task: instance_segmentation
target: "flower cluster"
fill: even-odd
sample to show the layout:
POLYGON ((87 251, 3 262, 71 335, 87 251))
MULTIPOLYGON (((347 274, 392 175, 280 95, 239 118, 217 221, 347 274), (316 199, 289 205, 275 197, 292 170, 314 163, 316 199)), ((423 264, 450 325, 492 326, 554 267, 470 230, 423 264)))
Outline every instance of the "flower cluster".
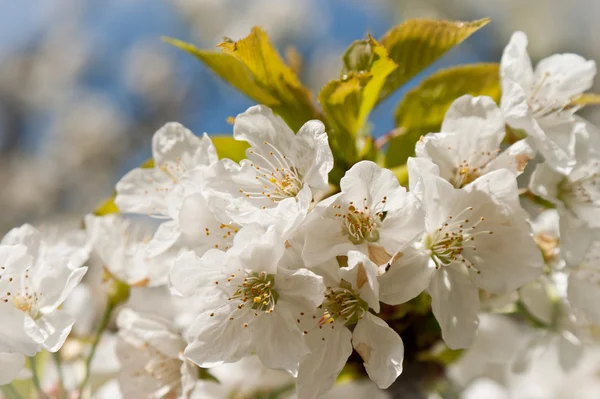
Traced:
MULTIPOLYGON (((527 37, 518 31, 505 49, 500 66, 502 98, 499 106, 491 97, 465 95, 456 99, 446 113, 440 131, 422 136, 407 163, 408 187, 402 186, 394 172, 366 159, 350 166, 336 187, 328 183, 335 163, 324 123, 317 120, 306 122, 296 133, 268 107, 256 105, 234 118, 233 138, 247 144, 245 160, 220 159, 209 135, 199 137, 178 123, 165 124, 153 137, 153 163, 128 172, 116 185, 115 203, 122 214, 86 215, 85 230, 55 238, 26 225, 10 232, 0 243, 0 312, 4 327, 0 335, 0 384, 9 383, 23 367, 23 356, 33 356, 41 350, 58 351, 73 325, 73 318, 59 308, 87 270, 82 266, 92 248, 104 267, 107 278, 129 288, 132 296, 116 317, 120 389, 125 397, 224 398, 265 389, 278 390, 294 383, 298 399, 322 398, 333 386, 354 351, 361 358, 367 375, 380 390, 390 387, 403 371, 405 348, 395 321, 419 299, 438 322, 440 339, 451 350, 470 348, 476 339, 481 313, 514 307, 540 327, 514 362, 515 369, 527 370, 532 346, 558 344, 561 364, 566 370, 576 364, 582 345, 595 339, 594 331, 600 325, 598 260, 600 255, 600 132, 576 114, 578 97, 591 86, 596 64, 573 54, 553 55, 533 68, 526 51, 527 37), (135 291, 162 298, 142 307, 132 299, 135 291), (228 381, 235 367, 261 374, 228 381)), ((363 395, 386 397, 377 387, 367 385, 363 395)))

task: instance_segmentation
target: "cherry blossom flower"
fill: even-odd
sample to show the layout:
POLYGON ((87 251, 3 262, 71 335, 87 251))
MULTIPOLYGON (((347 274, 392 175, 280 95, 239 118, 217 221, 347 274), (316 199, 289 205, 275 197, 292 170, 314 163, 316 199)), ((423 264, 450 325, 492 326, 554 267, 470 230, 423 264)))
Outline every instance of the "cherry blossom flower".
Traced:
POLYGON ((297 375, 300 359, 309 353, 300 329, 292 315, 298 307, 316 307, 322 302, 324 289, 322 278, 305 269, 289 270, 277 266, 285 249, 285 245, 274 225, 265 230, 257 225, 244 226, 236 235, 233 247, 226 252, 216 249, 209 250, 200 258, 192 252, 184 254, 176 261, 170 275, 171 289, 184 296, 192 296, 205 305, 205 310, 199 314, 187 333, 189 345, 185 348, 185 355, 201 367, 211 367, 224 363, 235 362, 254 351, 263 365, 269 368, 285 370, 293 376, 297 375))
POLYGON ((234 139, 249 142, 250 148, 246 151, 247 159, 241 161, 239 166, 228 160, 220 161, 220 169, 215 173, 218 177, 209 181, 209 187, 227 198, 236 198, 228 208, 231 217, 238 223, 271 223, 281 218, 295 220, 300 223, 308 210, 313 199, 328 190, 328 173, 333 169, 333 158, 324 125, 317 120, 307 122, 296 134, 277 116, 268 108, 260 105, 251 107, 245 112, 236 117, 234 127, 234 139))
POLYGON ((7 233, 0 244, 0 313, 0 318, 4 324, 0 335, 0 357, 1 363, 0 383, 7 383, 15 377, 24 365, 24 356, 33 356, 43 349, 54 353, 61 348, 74 323, 74 318, 59 308, 73 289, 80 281, 87 271, 87 267, 80 267, 90 253, 83 231, 65 233, 60 239, 53 234, 44 235, 32 226, 26 224, 7 233))
POLYGON ((415 242, 386 267, 387 271, 380 278, 380 295, 382 301, 393 305, 406 302, 427 289, 432 298, 432 310, 441 327, 443 338, 451 349, 466 348, 471 344, 477 330, 479 303, 479 289, 498 294, 512 291, 540 275, 543 267, 543 259, 531 235, 529 226, 515 207, 518 202, 518 192, 514 176, 509 170, 503 169, 488 173, 485 180, 479 179, 462 189, 457 189, 439 176, 439 168, 423 158, 411 158, 408 163, 411 191, 417 194, 422 201, 425 214, 425 230, 415 242))
POLYGON ((401 337, 381 319, 370 312, 379 313, 380 309, 379 296, 378 267, 364 254, 358 251, 350 251, 347 255, 348 266, 340 268, 340 279, 337 286, 327 288, 323 304, 313 311, 302 311, 297 315, 299 324, 304 330, 306 342, 311 352, 301 363, 297 383, 297 393, 300 398, 317 398, 331 388, 354 348, 362 357, 366 371, 371 379, 382 389, 388 388, 401 373, 404 354, 404 347, 401 337), (348 327, 355 325, 352 333, 348 327))
POLYGON ((117 214, 110 214, 105 216, 99 217, 92 215, 87 215, 85 219, 86 231, 97 255, 101 260, 106 271, 116 279, 133 286, 152 286, 167 284, 168 273, 178 253, 174 247, 168 252, 153 257, 148 254, 148 246, 152 236, 151 231, 140 224, 117 214))
POLYGON ((563 173, 569 173, 574 164, 575 150, 574 124, 576 120, 573 114, 579 109, 571 103, 592 86, 593 79, 596 73, 595 61, 587 61, 579 55, 571 54, 556 54, 540 61, 534 70, 527 51, 527 36, 522 32, 515 32, 504 50, 500 68, 502 91, 501 107, 506 121, 511 127, 525 131, 535 148, 539 150, 552 168, 563 173))
POLYGON ((418 199, 399 185, 398 180, 390 170, 382 168, 369 161, 361 161, 353 166, 340 181, 341 193, 332 196, 320 202, 310 214, 305 227, 306 237, 302 256, 308 267, 315 266, 344 255, 351 250, 358 250, 368 255, 372 261, 379 265, 386 263, 418 234, 422 231, 423 216, 418 199))
POLYGON ((119 378, 120 386, 124 397, 150 397, 155 398, 188 397, 195 386, 198 372, 196 366, 183 358, 183 353, 186 343, 175 328, 169 321, 147 314, 139 314, 130 309, 122 309, 116 321, 119 328, 119 339, 117 343, 117 353, 121 366, 119 378))
POLYGON ((510 169, 515 175, 520 175, 534 153, 525 140, 518 141, 502 152, 500 146, 505 136, 505 123, 501 111, 490 97, 476 97, 465 95, 455 100, 450 107, 445 116, 441 129, 441 133, 431 133, 423 137, 417 144, 415 150, 418 157, 428 158, 440 168, 440 175, 458 189, 487 173, 502 168, 510 169))

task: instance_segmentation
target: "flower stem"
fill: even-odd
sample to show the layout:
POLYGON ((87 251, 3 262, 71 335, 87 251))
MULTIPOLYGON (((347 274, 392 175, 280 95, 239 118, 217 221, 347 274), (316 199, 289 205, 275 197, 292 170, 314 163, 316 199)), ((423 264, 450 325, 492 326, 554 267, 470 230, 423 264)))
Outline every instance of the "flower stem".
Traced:
POLYGON ((41 387, 41 386, 36 365, 36 357, 34 356, 29 358, 32 375, 32 380, 36 389, 37 390, 39 394, 39 398, 45 398, 46 396, 43 391, 41 387))
POLYGON ((8 384, 0 387, 2 391, 7 399, 23 399, 23 398, 19 393, 12 385, 13 384, 8 384))
POLYGON ((108 325, 113 311, 115 307, 115 304, 109 300, 102 319, 94 338, 91 349, 90 353, 86 360, 84 377, 80 386, 80 397, 89 380, 91 370, 91 363, 95 354, 97 347, 103 333, 108 325))
POLYGON ((68 398, 68 394, 65 388, 64 383, 64 376, 60 356, 58 352, 54 352, 56 353, 52 353, 53 360, 54 360, 57 371, 57 373, 59 380, 59 385, 62 395, 63 398, 66 399, 68 398))

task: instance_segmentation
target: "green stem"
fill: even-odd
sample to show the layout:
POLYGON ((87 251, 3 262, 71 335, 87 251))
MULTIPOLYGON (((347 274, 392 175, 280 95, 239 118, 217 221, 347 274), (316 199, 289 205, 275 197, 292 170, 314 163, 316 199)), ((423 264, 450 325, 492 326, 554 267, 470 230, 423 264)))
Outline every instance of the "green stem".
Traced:
POLYGON ((19 393, 11 384, 7 384, 0 387, 2 391, 7 398, 8 399, 23 399, 23 398, 19 393))
POLYGON ((45 395, 41 387, 41 386, 36 365, 36 360, 35 356, 29 358, 32 375, 32 380, 37 391, 38 391, 40 399, 41 398, 45 398, 45 395))
POLYGON ((85 374, 79 390, 80 392, 80 397, 89 380, 91 369, 91 363, 95 354, 98 344, 103 333, 108 325, 113 311, 116 305, 109 300, 102 319, 95 336, 92 345, 90 353, 86 360, 85 369, 85 374))
POLYGON ((59 380, 59 384, 63 399, 67 399, 68 398, 68 394, 65 388, 64 383, 64 377, 62 365, 59 353, 55 352, 56 353, 52 353, 53 360, 54 360, 57 371, 57 373, 59 380))

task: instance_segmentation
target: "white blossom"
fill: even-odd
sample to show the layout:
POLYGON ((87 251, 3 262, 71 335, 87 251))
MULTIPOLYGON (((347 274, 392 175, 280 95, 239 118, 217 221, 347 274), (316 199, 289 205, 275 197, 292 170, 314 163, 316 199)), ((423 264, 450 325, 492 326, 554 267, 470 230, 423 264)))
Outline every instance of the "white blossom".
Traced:
POLYGON ((165 398, 178 397, 187 398, 194 388, 197 377, 197 369, 193 364, 183 358, 183 351, 185 347, 185 342, 174 326, 168 321, 149 314, 139 314, 130 309, 122 309, 119 314, 117 321, 119 329, 119 339, 117 343, 117 352, 121 367, 119 377, 120 387, 124 397, 129 398, 165 398))
POLYGON ((74 318, 59 308, 87 271, 87 267, 80 267, 89 255, 89 249, 83 232, 69 232, 59 238, 53 234, 44 235, 29 224, 9 231, 0 244, 0 318, 3 324, 0 336, 0 358, 2 362, 1 383, 7 383, 14 378, 24 365, 23 355, 32 356, 43 349, 54 353, 61 348, 74 323, 74 318))
POLYGON ((340 181, 341 192, 320 202, 311 213, 306 223, 305 230, 306 236, 302 256, 308 267, 315 266, 344 255, 351 250, 358 250, 368 255, 370 259, 378 265, 386 263, 418 234, 422 231, 423 215, 419 202, 415 196, 399 185, 398 180, 390 170, 382 168, 369 161, 361 161, 352 167, 340 181))
POLYGON ((449 347, 455 349, 469 347, 477 330, 479 305, 479 288, 497 294, 509 292, 536 278, 542 272, 543 260, 521 212, 515 209, 518 198, 516 182, 512 173, 504 169, 486 174, 487 179, 479 179, 462 189, 457 189, 440 177, 438 167, 425 159, 411 158, 408 163, 411 191, 417 193, 422 202, 425 213, 425 229, 418 240, 386 267, 387 271, 380 279, 382 301, 391 304, 399 304, 410 300, 426 289, 432 298, 432 310, 441 327, 443 337, 449 347))
POLYGON ((309 311, 305 310, 296 315, 298 323, 304 330, 306 342, 311 352, 301 363, 297 383, 298 398, 317 398, 331 388, 354 348, 361 356, 366 370, 370 378, 382 389, 388 388, 401 373, 404 354, 404 347, 401 337, 381 319, 368 310, 372 309, 375 314, 380 312, 379 296, 378 267, 363 253, 351 250, 347 255, 348 266, 340 268, 340 278, 336 286, 328 287, 322 305, 315 310, 309 311), (355 325, 352 333, 347 327, 355 325))
MULTIPOLYGON (((207 134, 199 138, 179 123, 172 122, 166 124, 154 134, 152 142, 153 158, 153 166, 149 168, 136 168, 125 175, 117 184, 115 202, 121 212, 149 215, 164 220, 149 244, 148 251, 150 255, 156 255, 168 250, 180 239, 186 244, 192 243, 194 248, 204 245, 203 236, 194 235, 189 239, 185 240, 186 226, 181 226, 179 213, 190 187, 193 193, 198 192, 198 185, 201 189, 204 183, 203 172, 218 161, 216 150, 207 134), (194 179, 186 184, 181 181, 187 177, 194 171, 194 179)), ((202 205, 202 212, 196 216, 195 220, 208 222, 207 228, 221 224, 216 221, 211 209, 202 205)))
POLYGON ((180 295, 191 296, 205 305, 205 310, 199 314, 187 333, 188 343, 184 354, 201 367, 211 367, 224 363, 236 362, 253 351, 267 368, 281 369, 296 376, 300 359, 308 353, 308 349, 304 343, 302 333, 292 315, 298 307, 316 307, 322 302, 324 289, 321 277, 305 269, 288 270, 278 266, 286 245, 273 225, 266 230, 252 225, 243 228, 236 234, 233 247, 226 252, 216 249, 209 250, 200 259, 192 252, 182 255, 175 263, 170 276, 171 287, 180 295))
POLYGON ((174 247, 169 251, 153 257, 148 252, 148 247, 152 234, 148 227, 116 214, 110 214, 102 217, 91 215, 85 217, 86 231, 96 253, 101 260, 106 271, 115 278, 132 286, 153 286, 166 284, 169 270, 178 253, 174 247))
POLYGON ((458 188, 462 187, 483 175, 492 171, 504 168, 512 171, 515 175, 519 175, 533 156, 533 151, 524 139, 501 151, 501 143, 505 136, 505 122, 501 111, 490 97, 476 97, 465 95, 454 101, 446 113, 442 124, 440 133, 431 133, 423 137, 417 144, 415 150, 418 157, 428 158, 440 168, 440 176, 458 188))
POLYGON ((576 119, 573 114, 579 108, 570 104, 592 86, 593 79, 596 73, 595 61, 587 61, 580 56, 573 54, 556 54, 540 61, 534 70, 527 51, 527 36, 522 32, 515 32, 504 50, 500 68, 502 91, 501 107, 507 122, 511 127, 525 131, 536 149, 539 150, 552 168, 563 173, 568 173, 574 165, 575 150, 574 123, 576 119))
POLYGON ((285 123, 268 108, 263 106, 254 106, 236 117, 234 127, 234 139, 248 142, 250 147, 246 152, 247 158, 238 165, 228 160, 222 160, 216 168, 216 178, 211 179, 209 184, 210 188, 221 194, 234 199, 227 209, 233 220, 239 223, 273 223, 280 218, 290 220, 290 228, 297 226, 306 214, 314 198, 319 196, 328 189, 328 174, 333 167, 333 158, 323 123, 317 120, 307 121, 295 135, 285 123))

